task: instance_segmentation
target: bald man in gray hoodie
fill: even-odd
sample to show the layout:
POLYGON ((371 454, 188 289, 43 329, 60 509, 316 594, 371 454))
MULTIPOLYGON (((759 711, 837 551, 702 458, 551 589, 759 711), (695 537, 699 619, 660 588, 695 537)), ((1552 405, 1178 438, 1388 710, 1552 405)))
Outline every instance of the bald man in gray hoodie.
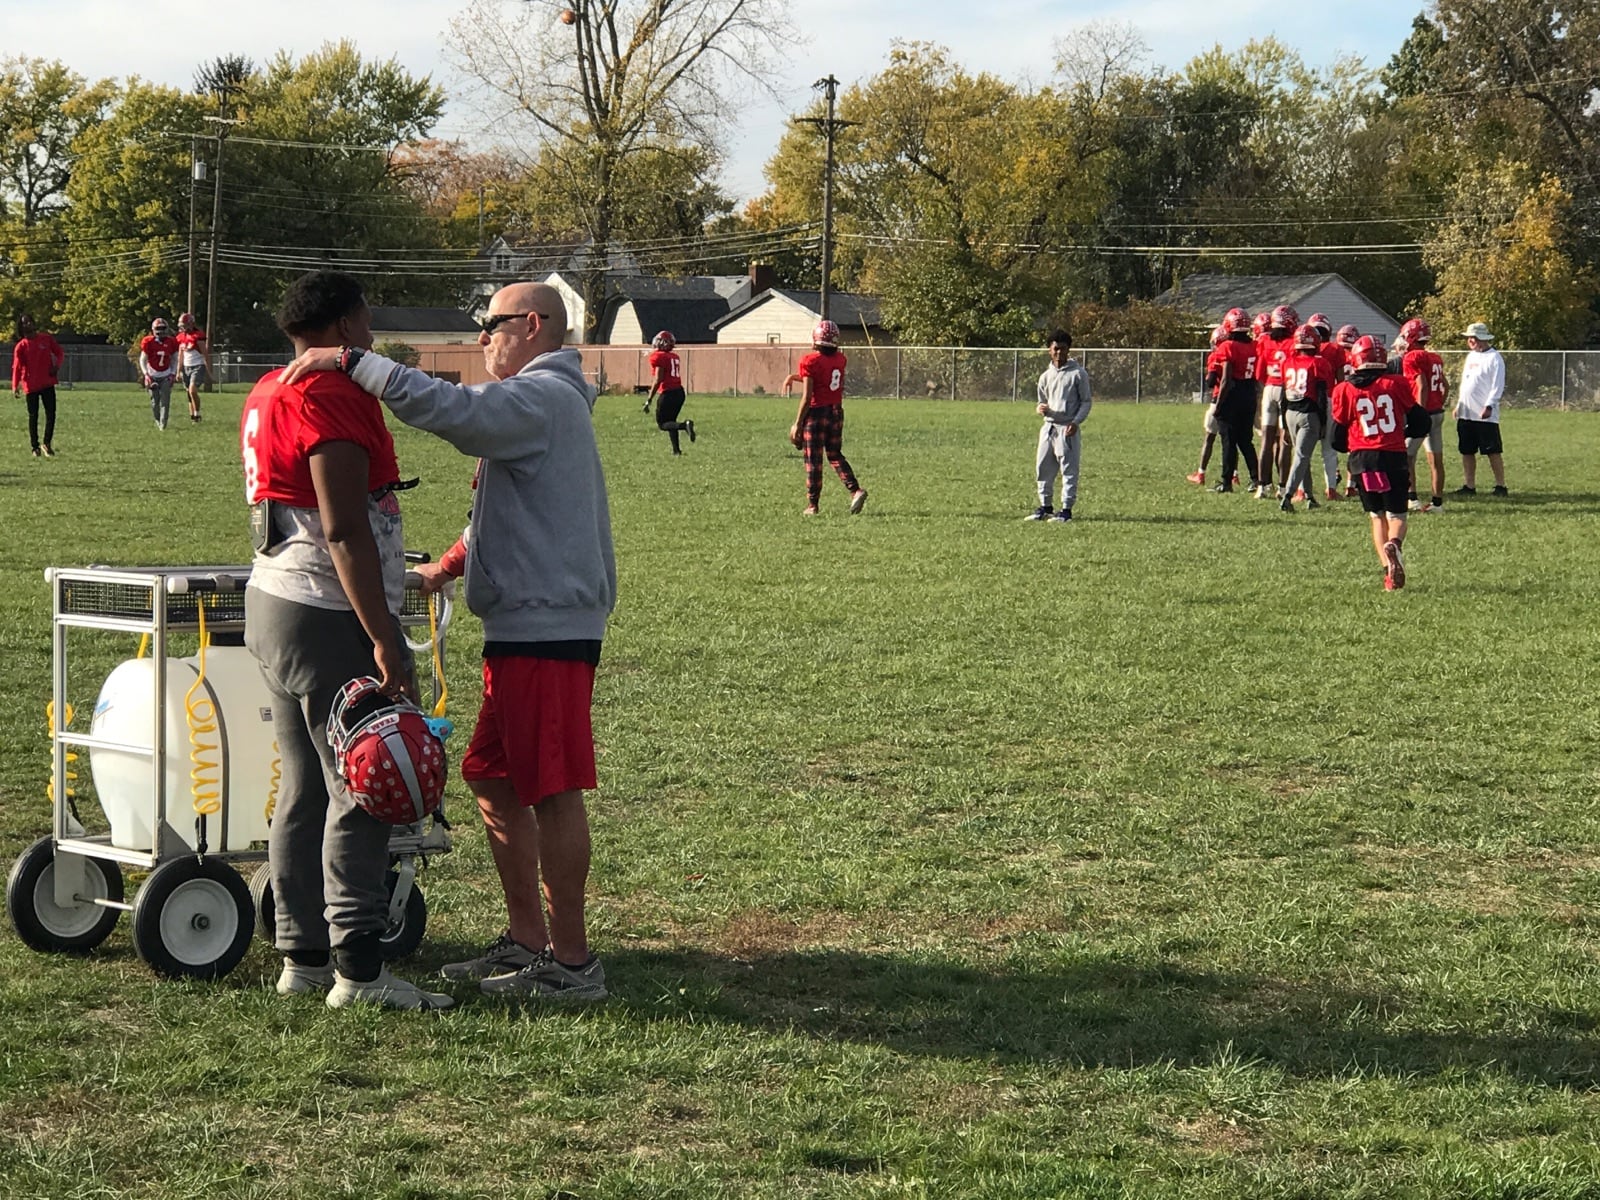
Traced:
MULTIPOLYGON (((478 722, 460 768, 478 802, 507 904, 508 928, 474 959, 444 967, 445 978, 477 981, 482 992, 582 1000, 606 997, 604 970, 587 943, 584 908, 591 839, 582 792, 596 785, 590 706, 602 639, 616 596, 616 576, 606 490, 591 416, 596 393, 583 376, 579 353, 564 346, 568 318, 560 294, 546 285, 522 282, 495 294, 479 338, 491 383, 462 387, 378 356, 342 349, 335 364, 407 424, 430 431, 478 460, 470 525, 440 561, 417 568, 430 592, 464 575, 467 606, 483 620, 485 689, 478 722)), ((293 370, 328 369, 327 352, 307 352, 293 370)))

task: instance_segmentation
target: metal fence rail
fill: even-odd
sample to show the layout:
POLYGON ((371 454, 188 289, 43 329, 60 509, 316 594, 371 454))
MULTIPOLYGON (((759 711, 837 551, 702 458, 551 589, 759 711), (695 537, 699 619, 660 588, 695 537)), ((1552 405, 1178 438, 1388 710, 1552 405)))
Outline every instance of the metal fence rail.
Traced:
MULTIPOLYGON (((990 349, 854 345, 843 348, 848 358, 847 394, 854 397, 1032 402, 1038 376, 1048 364, 1046 352, 1038 347, 990 349)), ((1090 348, 1074 351, 1089 373, 1096 400, 1141 403, 1182 403, 1199 401, 1205 351, 1090 348)), ((1504 351, 1508 381, 1506 401, 1511 406, 1600 412, 1600 351, 1504 351)), ((693 393, 751 396, 782 394, 783 381, 810 347, 754 345, 688 345, 679 347, 686 387, 693 393)), ((650 382, 649 347, 581 346, 586 373, 606 392, 629 392, 650 382)), ((81 383, 138 383, 137 362, 124 348, 70 346, 61 380, 66 388, 81 383)), ((468 383, 485 380, 479 347, 469 344, 418 347, 423 369, 468 383)), ((247 384, 287 362, 287 354, 244 354, 216 351, 212 358, 218 384, 247 384)), ((1454 390, 1465 350, 1440 350, 1454 390)))

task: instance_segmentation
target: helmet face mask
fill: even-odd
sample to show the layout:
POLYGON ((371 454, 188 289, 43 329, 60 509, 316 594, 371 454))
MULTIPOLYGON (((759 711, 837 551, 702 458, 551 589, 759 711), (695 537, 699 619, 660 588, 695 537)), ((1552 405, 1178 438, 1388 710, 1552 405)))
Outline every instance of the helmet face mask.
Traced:
POLYGON ((652 340, 652 346, 661 350, 672 350, 676 343, 674 335, 669 330, 660 330, 652 340))
POLYGON ((196 328, 196 320, 193 314, 189 313, 183 313, 178 319, 179 330, 190 331, 196 328))
POLYGON ((165 318, 157 318, 152 321, 151 328, 152 334, 159 335, 163 335, 169 332, 170 328, 168 323, 165 318))
POLYGON ((1336 342, 1347 349, 1355 345, 1360 336, 1359 332, 1356 326, 1351 323, 1340 327, 1335 337, 1336 342))
POLYGON ((328 717, 328 737, 343 778, 353 800, 370 815, 385 824, 402 825, 418 822, 438 808, 442 802, 447 771, 442 742, 432 733, 420 709, 405 697, 393 698, 382 693, 377 679, 363 675, 352 680, 340 690, 328 717))
POLYGON ((1333 330, 1330 319, 1322 313, 1315 313, 1308 319, 1307 324, 1317 331, 1321 338, 1325 341, 1331 337, 1333 330))

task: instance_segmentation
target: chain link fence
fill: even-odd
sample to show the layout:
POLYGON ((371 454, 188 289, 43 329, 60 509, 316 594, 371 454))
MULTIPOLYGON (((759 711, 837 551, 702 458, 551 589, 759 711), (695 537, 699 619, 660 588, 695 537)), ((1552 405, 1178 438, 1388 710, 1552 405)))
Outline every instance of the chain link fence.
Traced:
MULTIPOLYGON (((854 397, 1033 402, 1037 378, 1048 364, 1046 351, 1036 348, 992 349, 855 345, 843 348, 849 359, 847 393, 854 397)), ((1095 400, 1140 403, 1186 403, 1200 400, 1204 350, 1106 349, 1089 347, 1073 351, 1090 374, 1095 400)), ((689 345, 679 347, 686 387, 691 393, 742 396, 782 395, 784 382, 809 346, 689 345)), ((1600 351, 1505 351, 1509 406, 1600 412, 1600 351)), ((649 347, 581 346, 586 373, 605 393, 629 393, 650 384, 649 347)), ((61 385, 138 383, 137 358, 122 348, 69 346, 61 385)), ((423 370, 467 384, 485 380, 480 349, 471 345, 418 347, 423 370)), ((288 361, 288 354, 247 354, 213 351, 214 383, 245 386, 288 361)), ((1454 390, 1466 351, 1441 350, 1454 390)))

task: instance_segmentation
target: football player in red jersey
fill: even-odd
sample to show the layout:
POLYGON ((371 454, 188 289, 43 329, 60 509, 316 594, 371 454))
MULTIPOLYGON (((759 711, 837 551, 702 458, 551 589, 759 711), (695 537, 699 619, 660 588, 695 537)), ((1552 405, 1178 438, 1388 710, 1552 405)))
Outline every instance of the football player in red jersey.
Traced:
POLYGON ((1430 431, 1421 437, 1409 438, 1407 444, 1411 472, 1410 500, 1413 507, 1418 505, 1416 466, 1419 449, 1426 443, 1431 487, 1430 502, 1420 507, 1423 512, 1438 511, 1443 506, 1444 480, 1442 430, 1448 390, 1442 358, 1428 348, 1432 332, 1426 321, 1414 318, 1404 324, 1400 332, 1410 348, 1402 359, 1402 373, 1411 386, 1418 401, 1430 417, 1430 431))
MULTIPOLYGON (((1269 313, 1266 332, 1257 342, 1256 379, 1262 387, 1258 423, 1262 436, 1258 498, 1270 498, 1274 463, 1278 465, 1278 477, 1283 480, 1287 472, 1287 461, 1280 461, 1279 431, 1282 421, 1283 385, 1283 363, 1290 353, 1298 317, 1291 307, 1280 304, 1269 313)), ((1281 450, 1287 452, 1286 443, 1281 450)))
MULTIPOLYGON (((397 618, 404 596, 406 567, 400 511, 395 492, 401 475, 380 404, 341 372, 317 371, 286 385, 275 370, 258 381, 243 405, 240 446, 256 551, 246 592, 246 644, 259 662, 269 693, 282 773, 267 851, 276 913, 275 943, 286 958, 276 986, 280 994, 323 994, 331 1008, 359 1002, 409 1009, 449 1008, 454 1000, 395 978, 383 964, 382 939, 387 923, 385 888, 390 828, 356 803, 345 787, 326 729, 337 694, 355 677, 376 676, 387 694, 414 693, 410 658, 397 618)), ((314 346, 371 346, 371 314, 358 281, 338 272, 318 271, 295 280, 285 294, 277 322, 299 354, 314 346)))
POLYGON ((1297 329, 1293 339, 1293 351, 1283 363, 1285 431, 1293 452, 1293 461, 1285 482, 1279 509, 1285 512, 1293 512, 1292 499, 1298 491, 1302 492, 1309 508, 1318 507, 1310 485, 1311 454, 1316 445, 1328 413, 1329 400, 1333 387, 1333 377, 1326 360, 1319 353, 1320 341, 1316 330, 1308 324, 1297 329))
POLYGON ((786 393, 793 382, 802 382, 802 394, 797 414, 789 432, 789 442, 804 453, 808 503, 803 515, 817 515, 822 486, 822 462, 825 457, 851 495, 850 513, 860 513, 869 495, 858 482, 842 452, 843 409, 842 399, 847 358, 838 348, 840 333, 837 323, 826 319, 817 322, 813 332, 813 350, 801 358, 794 373, 785 380, 786 393))
POLYGON ((170 326, 164 318, 157 318, 152 322, 151 334, 141 340, 139 362, 143 385, 150 392, 153 417, 158 428, 164 431, 167 426, 170 404, 170 395, 177 369, 179 346, 177 340, 171 336, 170 326))
POLYGON ((56 387, 60 370, 65 360, 64 352, 52 334, 38 330, 31 315, 23 314, 18 317, 13 351, 12 382, 14 396, 26 396, 31 450, 33 457, 55 457, 52 444, 56 421, 56 387), (42 442, 39 435, 38 416, 42 405, 45 415, 45 426, 42 442))
POLYGON ((1358 339, 1350 354, 1351 377, 1333 389, 1332 420, 1346 430, 1351 474, 1365 510, 1370 515, 1373 544, 1384 570, 1384 585, 1387 590, 1400 590, 1407 580, 1401 548, 1406 534, 1407 411, 1417 407, 1416 399, 1402 377, 1387 373, 1387 355, 1380 339, 1368 336, 1358 339))
POLYGON ((669 434, 673 455, 681 454, 679 431, 686 431, 692 444, 697 439, 693 420, 679 422, 677 418, 685 401, 680 358, 674 351, 675 337, 670 331, 661 330, 652 341, 653 350, 648 360, 654 376, 650 392, 644 403, 644 411, 649 412, 651 401, 659 395, 660 401, 657 407, 657 427, 669 434))
POLYGON ((1252 436, 1252 424, 1257 406, 1256 347, 1250 333, 1249 316, 1243 309, 1233 308, 1227 313, 1222 324, 1227 336, 1219 347, 1216 357, 1216 417, 1222 436, 1221 482, 1212 490, 1222 493, 1231 493, 1239 456, 1243 455, 1252 490, 1258 486, 1258 462, 1252 436))
POLYGON ((1211 398, 1204 411, 1202 423, 1204 438, 1198 469, 1185 477, 1188 482, 1203 486, 1207 467, 1220 431, 1216 418, 1217 376, 1219 369, 1218 351, 1226 336, 1226 329, 1220 324, 1211 332, 1210 349, 1205 363, 1203 377, 1203 390, 1209 391, 1211 398))
POLYGON ((184 313, 179 316, 176 340, 179 347, 178 376, 187 391, 190 420, 195 423, 201 420, 199 389, 210 371, 210 355, 205 331, 199 329, 193 313, 184 313))

